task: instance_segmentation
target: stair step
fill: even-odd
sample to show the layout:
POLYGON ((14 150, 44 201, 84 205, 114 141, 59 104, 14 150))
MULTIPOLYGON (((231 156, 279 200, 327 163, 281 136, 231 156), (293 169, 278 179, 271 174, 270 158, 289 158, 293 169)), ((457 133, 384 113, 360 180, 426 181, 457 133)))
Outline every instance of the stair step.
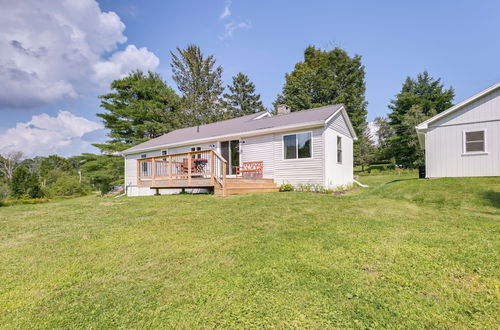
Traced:
POLYGON ((277 187, 275 183, 227 183, 227 188, 229 189, 238 188, 236 189, 247 188, 275 188, 277 187))
POLYGON ((265 193, 278 192, 280 188, 244 188, 238 189, 232 188, 228 188, 227 191, 227 195, 249 194, 254 193, 265 193))

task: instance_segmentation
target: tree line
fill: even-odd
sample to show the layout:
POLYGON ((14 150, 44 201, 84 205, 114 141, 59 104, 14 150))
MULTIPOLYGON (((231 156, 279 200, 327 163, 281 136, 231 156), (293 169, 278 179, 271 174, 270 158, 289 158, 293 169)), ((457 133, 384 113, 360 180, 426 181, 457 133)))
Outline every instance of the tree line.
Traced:
MULTIPOLYGON (((254 84, 245 73, 236 73, 229 85, 224 86, 222 78, 223 69, 212 55, 205 56, 197 45, 188 45, 185 49, 177 48, 171 55, 172 80, 176 83, 177 91, 170 87, 159 73, 135 71, 123 78, 112 82, 109 93, 99 96, 103 112, 97 113, 108 130, 108 141, 94 145, 101 150, 101 155, 88 154, 67 158, 57 156, 39 157, 24 159, 20 153, 10 153, 0 156, 0 196, 39 198, 43 196, 66 196, 76 194, 84 194, 91 190, 107 191, 111 185, 123 184, 123 160, 118 153, 130 147, 180 128, 205 124, 246 115, 261 111, 275 111, 264 107, 254 84)), ((373 162, 389 162, 402 167, 415 167, 423 164, 423 153, 419 147, 415 127, 418 123, 452 106, 455 91, 451 87, 445 88, 440 79, 432 78, 426 70, 415 78, 407 77, 401 89, 389 103, 389 113, 387 117, 378 117, 373 121, 377 131, 373 137, 367 122, 367 111, 365 69, 360 54, 351 56, 344 50, 338 47, 331 50, 323 50, 310 45, 305 49, 303 60, 295 64, 293 70, 285 75, 285 82, 281 92, 274 101, 274 108, 283 103, 289 105, 293 112, 338 103, 344 104, 358 138, 354 145, 354 165, 366 166, 373 162)))

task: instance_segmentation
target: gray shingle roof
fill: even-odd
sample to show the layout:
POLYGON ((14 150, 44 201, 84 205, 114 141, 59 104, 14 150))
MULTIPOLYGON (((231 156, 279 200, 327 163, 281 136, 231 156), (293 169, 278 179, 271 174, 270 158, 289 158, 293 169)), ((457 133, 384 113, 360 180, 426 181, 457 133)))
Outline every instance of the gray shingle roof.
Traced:
POLYGON ((123 153, 128 154, 156 147, 188 143, 193 140, 208 139, 228 135, 281 127, 297 124, 305 124, 313 122, 323 121, 327 119, 343 106, 340 104, 332 105, 280 115, 255 119, 259 116, 264 114, 264 112, 257 113, 241 117, 209 124, 179 129, 150 140, 125 150, 123 153))

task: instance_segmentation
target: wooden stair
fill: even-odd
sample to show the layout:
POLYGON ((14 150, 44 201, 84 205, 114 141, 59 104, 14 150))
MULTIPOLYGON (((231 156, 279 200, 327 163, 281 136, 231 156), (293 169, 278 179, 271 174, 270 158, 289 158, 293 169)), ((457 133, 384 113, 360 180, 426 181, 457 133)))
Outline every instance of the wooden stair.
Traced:
MULTIPOLYGON (((226 195, 228 196, 242 194, 261 193, 274 192, 278 192, 279 190, 273 179, 263 179, 241 178, 227 178, 226 185, 226 195)), ((222 188, 219 186, 214 187, 214 194, 217 195, 222 196, 223 194, 222 188)))

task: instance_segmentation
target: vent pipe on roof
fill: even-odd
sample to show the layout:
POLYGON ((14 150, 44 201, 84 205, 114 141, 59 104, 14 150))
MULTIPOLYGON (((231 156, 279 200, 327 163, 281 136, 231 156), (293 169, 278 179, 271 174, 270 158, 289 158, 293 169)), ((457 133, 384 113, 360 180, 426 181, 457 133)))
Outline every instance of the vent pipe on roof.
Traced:
POLYGON ((277 115, 281 115, 290 113, 291 111, 291 107, 285 104, 279 104, 277 107, 277 115))
POLYGON ((197 127, 197 133, 199 133, 199 124, 197 127))

